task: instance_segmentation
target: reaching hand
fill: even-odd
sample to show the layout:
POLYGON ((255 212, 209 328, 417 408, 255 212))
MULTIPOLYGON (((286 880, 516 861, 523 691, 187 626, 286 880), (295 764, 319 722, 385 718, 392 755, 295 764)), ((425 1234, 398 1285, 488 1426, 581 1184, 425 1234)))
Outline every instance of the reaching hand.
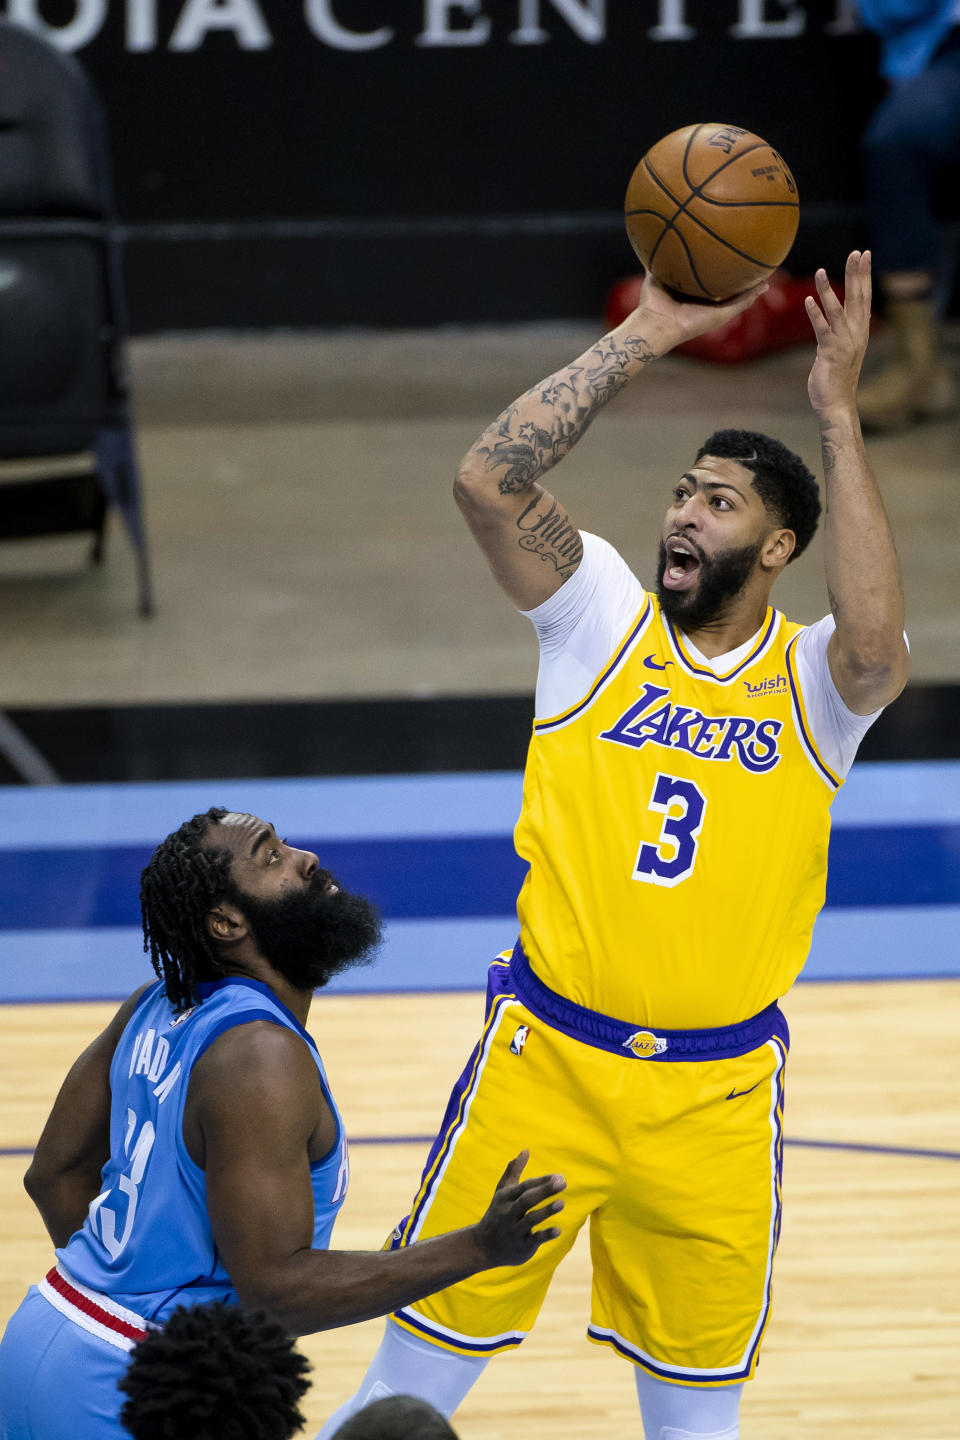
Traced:
POLYGON ((811 296, 806 299, 805 306, 817 339, 817 354, 808 379, 808 393, 812 407, 819 413, 836 406, 855 406, 858 380, 869 337, 871 298, 871 253, 854 251, 847 258, 845 273, 845 299, 842 305, 831 287, 825 269, 817 270, 815 280, 820 304, 811 296))
POLYGON ((522 1263, 530 1258, 542 1244, 559 1236, 561 1231, 555 1226, 532 1233, 537 1225, 563 1208, 563 1201, 556 1200, 535 1209, 547 1197, 565 1188, 565 1181, 561 1175, 550 1175, 521 1181, 520 1177, 529 1157, 529 1151, 523 1150, 507 1167, 496 1188, 490 1205, 476 1227, 476 1239, 489 1257, 489 1267, 522 1263))
POLYGON ((769 287, 764 281, 724 302, 712 302, 687 299, 665 288, 653 275, 648 273, 644 281, 636 313, 643 312, 656 317, 660 323, 666 323, 677 332, 672 344, 677 344, 717 328, 749 308, 769 287))

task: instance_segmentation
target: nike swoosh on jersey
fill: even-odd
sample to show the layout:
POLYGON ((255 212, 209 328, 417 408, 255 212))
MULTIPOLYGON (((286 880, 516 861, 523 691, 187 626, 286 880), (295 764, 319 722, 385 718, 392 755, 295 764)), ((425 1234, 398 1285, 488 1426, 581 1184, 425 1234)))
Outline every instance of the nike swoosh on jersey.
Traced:
POLYGON ((666 669, 668 665, 672 665, 674 663, 671 659, 663 663, 657 663, 652 654, 644 659, 643 663, 646 668, 661 671, 666 669))
POLYGON ((732 1090, 726 1098, 728 1100, 741 1097, 749 1094, 759 1086, 763 1082, 761 1081, 748 1089, 743 1091, 732 1090))

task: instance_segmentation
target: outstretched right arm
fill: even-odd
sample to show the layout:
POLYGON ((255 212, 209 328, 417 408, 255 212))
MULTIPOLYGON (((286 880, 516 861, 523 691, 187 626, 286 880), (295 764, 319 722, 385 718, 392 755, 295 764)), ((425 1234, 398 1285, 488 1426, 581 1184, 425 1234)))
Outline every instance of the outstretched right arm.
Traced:
POLYGON ((677 299, 648 275, 636 310, 579 358, 524 393, 486 428, 461 461, 454 487, 455 498, 500 585, 520 610, 531 610, 552 596, 579 566, 582 550, 579 532, 565 508, 538 482, 573 448, 601 409, 648 365, 685 340, 715 328, 742 312, 767 288, 763 284, 720 306, 677 299))
POLYGON ((523 1262, 560 1233, 553 1227, 535 1229, 563 1207, 556 1196, 565 1184, 559 1175, 520 1180, 527 1155, 521 1154, 508 1165, 485 1215, 474 1225, 393 1251, 355 1252, 313 1249, 314 1207, 308 1148, 323 1100, 315 1064, 301 1039, 285 1029, 266 1024, 227 1031, 198 1061, 192 1072, 188 1102, 202 1139, 207 1205, 218 1251, 240 1299, 249 1308, 261 1308, 294 1334, 306 1334, 387 1314, 484 1269, 523 1262))

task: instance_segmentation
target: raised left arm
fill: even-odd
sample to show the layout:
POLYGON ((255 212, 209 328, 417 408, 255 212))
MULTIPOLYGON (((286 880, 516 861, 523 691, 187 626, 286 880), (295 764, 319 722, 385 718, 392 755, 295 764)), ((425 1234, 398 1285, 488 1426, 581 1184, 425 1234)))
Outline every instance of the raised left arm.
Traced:
POLYGON ((820 426, 825 489, 824 546, 827 589, 836 626, 827 651, 832 677, 844 702, 853 713, 868 714, 895 699, 908 679, 909 658, 904 638, 904 600, 898 562, 884 504, 866 455, 856 403, 857 383, 869 335, 871 292, 870 252, 854 252, 848 257, 845 274, 845 301, 841 304, 822 269, 817 272, 816 283, 820 304, 810 296, 805 304, 817 338, 817 355, 808 380, 808 394, 820 426))

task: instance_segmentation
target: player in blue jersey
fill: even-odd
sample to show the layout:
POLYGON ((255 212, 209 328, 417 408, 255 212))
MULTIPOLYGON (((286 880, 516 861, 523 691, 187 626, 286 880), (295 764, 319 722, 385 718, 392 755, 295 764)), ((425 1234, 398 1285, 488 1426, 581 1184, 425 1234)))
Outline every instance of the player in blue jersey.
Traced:
POLYGON ((307 1333, 378 1316, 483 1269, 521 1263, 559 1231, 535 1228, 561 1208, 559 1175, 521 1181, 525 1152, 510 1162, 480 1223, 396 1253, 327 1251, 330 1234, 346 1189, 348 1170, 343 1129, 315 1045, 305 1028, 313 992, 338 972, 368 957, 381 937, 377 913, 365 899, 342 890, 313 854, 287 845, 270 824, 250 815, 213 809, 188 821, 159 847, 144 872, 141 892, 145 941, 159 979, 135 992, 71 1068, 48 1119, 25 1182, 56 1247, 56 1264, 23 1301, 0 1341, 0 1440, 121 1440, 119 1381, 132 1348, 180 1306, 222 1300, 262 1310, 291 1334, 307 1333))

